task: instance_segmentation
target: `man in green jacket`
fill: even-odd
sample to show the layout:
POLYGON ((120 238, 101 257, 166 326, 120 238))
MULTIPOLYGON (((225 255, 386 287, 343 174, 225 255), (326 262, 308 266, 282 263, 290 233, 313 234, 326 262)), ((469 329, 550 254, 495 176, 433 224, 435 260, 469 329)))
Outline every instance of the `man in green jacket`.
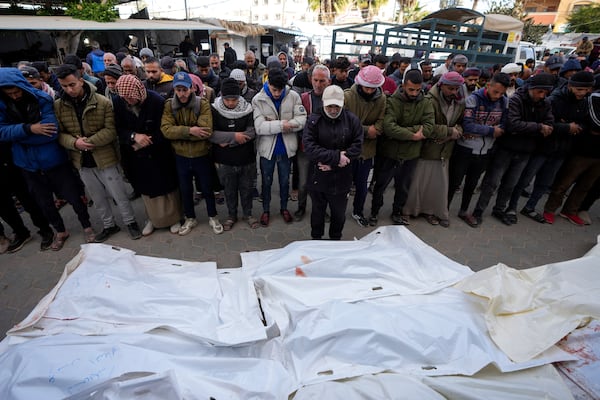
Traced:
POLYGON ((377 66, 364 66, 357 74, 354 85, 344 93, 345 103, 345 108, 358 116, 362 123, 364 140, 361 155, 352 161, 353 180, 356 190, 354 196, 352 218, 362 227, 368 226, 368 221, 363 214, 363 210, 368 191, 368 177, 373 165, 376 149, 377 137, 382 134, 386 102, 386 97, 381 88, 385 81, 382 71, 377 66))
POLYGON ((387 101, 382 134, 377 149, 381 162, 373 194, 369 224, 374 227, 377 223, 379 211, 383 205, 383 194, 393 177, 396 185, 393 205, 392 220, 394 224, 403 225, 409 225, 408 217, 402 215, 402 210, 406 202, 413 175, 420 153, 423 140, 432 137, 435 119, 433 106, 430 99, 425 97, 422 91, 422 75, 418 69, 406 71, 402 85, 387 101))
POLYGON ((96 242, 102 242, 121 229, 116 225, 109 199, 114 199, 132 239, 138 239, 142 236, 131 204, 127 196, 128 191, 120 170, 116 144, 117 138, 111 101, 96 92, 95 86, 83 80, 79 72, 74 66, 66 64, 56 70, 57 78, 63 89, 63 95, 55 102, 54 107, 59 124, 59 143, 68 150, 73 166, 79 170, 81 178, 94 201, 94 205, 103 222, 103 229, 95 238, 96 242))
POLYGON ((194 180, 200 187, 206 203, 207 213, 209 217, 209 225, 215 234, 221 234, 224 229, 217 216, 216 203, 213 190, 212 162, 209 152, 211 145, 209 141, 213 131, 213 122, 210 104, 206 99, 196 96, 192 90, 192 80, 186 72, 180 71, 174 75, 173 84, 175 95, 166 101, 161 123, 161 129, 165 137, 171 140, 171 144, 175 152, 176 164, 183 204, 185 219, 178 232, 179 235, 187 235, 198 224, 194 207, 194 193, 193 186, 194 180))

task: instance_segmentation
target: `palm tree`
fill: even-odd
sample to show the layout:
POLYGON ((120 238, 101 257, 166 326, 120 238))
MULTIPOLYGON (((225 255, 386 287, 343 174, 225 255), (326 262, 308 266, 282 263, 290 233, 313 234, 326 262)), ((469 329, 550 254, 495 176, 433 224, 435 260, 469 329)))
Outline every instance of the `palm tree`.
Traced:
POLYGON ((335 19, 335 14, 334 3, 338 3, 336 0, 309 0, 309 8, 314 11, 319 11, 318 22, 324 25, 332 25, 335 19))

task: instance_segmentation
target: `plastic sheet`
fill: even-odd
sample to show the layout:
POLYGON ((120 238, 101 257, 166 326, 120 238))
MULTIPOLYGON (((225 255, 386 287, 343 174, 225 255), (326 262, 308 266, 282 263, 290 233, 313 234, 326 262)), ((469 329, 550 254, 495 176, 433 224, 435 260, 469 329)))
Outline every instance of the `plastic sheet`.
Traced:
POLYGON ((497 345, 513 360, 519 362, 529 360, 552 346, 590 317, 600 319, 600 276, 598 269, 600 258, 593 255, 568 261, 525 270, 516 270, 501 264, 478 272, 456 285, 459 289, 489 299, 485 315, 489 333, 497 345))
POLYGON ((89 335, 120 333, 143 333, 159 328, 170 329, 216 345, 236 345, 266 339, 267 335, 261 320, 255 292, 249 279, 240 271, 233 273, 222 271, 218 275, 215 263, 198 263, 141 256, 137 256, 131 251, 98 244, 82 246, 82 251, 68 267, 51 294, 41 301, 25 321, 9 331, 8 335, 37 336, 70 333, 89 335))

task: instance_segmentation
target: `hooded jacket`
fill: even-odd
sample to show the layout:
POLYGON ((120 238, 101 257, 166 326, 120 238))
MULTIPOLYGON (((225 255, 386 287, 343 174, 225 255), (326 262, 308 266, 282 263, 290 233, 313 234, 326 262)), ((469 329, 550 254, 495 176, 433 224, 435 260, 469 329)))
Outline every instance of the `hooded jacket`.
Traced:
POLYGON ((75 107, 71 99, 65 94, 54 103, 54 108, 59 124, 59 143, 68 150, 74 166, 79 170, 82 166, 82 151, 75 147, 76 140, 80 137, 87 137, 87 142, 96 145, 94 149, 90 151, 96 165, 100 169, 112 166, 118 163, 118 157, 116 143, 117 137, 111 100, 97 93, 95 86, 84 82, 87 87, 86 92, 87 99, 80 124, 75 107))
POLYGON ((352 183, 353 172, 351 165, 339 167, 340 151, 346 151, 346 156, 352 160, 356 159, 360 154, 364 135, 360 120, 352 113, 343 108, 339 117, 331 120, 321 108, 317 113, 312 113, 307 122, 303 135, 303 142, 306 154, 310 160, 309 174, 307 180, 307 189, 327 193, 334 195, 348 193, 352 183), (331 171, 322 171, 318 166, 318 162, 332 167, 331 171))
POLYGON ((506 133, 496 140, 496 144, 501 147, 510 151, 520 153, 533 153, 536 148, 536 142, 543 137, 540 130, 542 124, 553 126, 554 121, 551 105, 548 98, 538 102, 534 103, 529 95, 529 91, 527 87, 522 87, 517 90, 509 100, 509 108, 507 118, 506 133))
POLYGON ((298 147, 298 142, 296 132, 302 131, 306 122, 307 117, 305 108, 302 104, 300 96, 295 92, 286 87, 286 92, 278 112, 272 100, 263 88, 252 100, 252 104, 254 111, 254 124, 257 136, 257 151, 260 156, 271 160, 278 135, 282 130, 282 120, 288 120, 294 127, 293 132, 287 133, 283 133, 283 139, 289 159, 294 156, 298 147))
POLYGON ((157 93, 165 100, 170 98, 174 95, 173 80, 173 76, 162 72, 159 82, 154 83, 146 79, 143 83, 147 90, 151 90, 157 93))
POLYGON ((499 100, 492 102, 487 95, 486 88, 482 88, 472 93, 466 100, 463 122, 463 133, 469 137, 458 139, 457 144, 472 149, 472 154, 481 155, 486 155, 493 145, 495 140, 494 135, 494 126, 505 127, 507 115, 507 107, 508 99, 503 95, 499 100))
POLYGON ((291 79, 295 74, 295 73, 294 69, 290 67, 289 59, 287 53, 282 51, 281 51, 277 54, 277 58, 279 61, 279 56, 282 54, 286 56, 286 63, 285 67, 282 68, 284 72, 288 75, 288 79, 291 79))
POLYGON ((419 94, 416 100, 408 100, 400 87, 392 96, 387 98, 386 111, 385 111, 382 140, 378 140, 378 153, 385 157, 398 161, 403 160, 411 160, 419 157, 423 141, 413 141, 412 138, 422 125, 423 128, 423 135, 428 138, 437 138, 434 134, 435 115, 431 99, 424 97, 423 93, 419 94))
POLYGON ((211 108, 209 103, 205 98, 200 98, 200 114, 196 115, 194 109, 197 98, 192 92, 186 105, 179 102, 176 96, 166 101, 161 123, 161 129, 165 138, 169 139, 174 150, 177 155, 189 158, 207 156, 211 145, 208 138, 200 138, 190 134, 190 127, 197 126, 202 128, 212 134, 212 128, 213 124, 211 108))
POLYGON ((377 138, 371 139, 367 137, 368 129, 373 124, 380 135, 383 131, 383 123, 386 105, 386 97, 380 88, 378 88, 371 99, 367 100, 359 93, 357 84, 355 84, 348 90, 344 91, 344 104, 345 108, 355 114, 361 122, 363 130, 364 139, 360 158, 366 160, 374 157, 376 152, 377 138))
POLYGON ((421 151, 421 159, 433 160, 449 159, 455 144, 455 140, 446 140, 451 136, 452 132, 451 127, 455 127, 462 133, 463 131, 462 122, 465 106, 464 101, 454 100, 455 105, 452 114, 448 117, 442 108, 442 104, 447 101, 443 97, 438 85, 434 85, 429 91, 426 97, 431 99, 435 114, 435 120, 434 131, 441 140, 428 139, 424 141, 421 151))
POLYGON ((54 123, 58 129, 58 124, 53 107, 53 99, 47 94, 40 90, 33 88, 17 68, 0 68, 0 88, 9 87, 17 87, 23 91, 23 102, 27 102, 28 118, 23 118, 18 112, 13 101, 5 96, 0 89, 0 141, 12 143, 12 152, 15 165, 28 171, 45 171, 68 162, 67 152, 58 144, 58 133, 51 136, 32 134, 30 127, 33 123, 54 123))

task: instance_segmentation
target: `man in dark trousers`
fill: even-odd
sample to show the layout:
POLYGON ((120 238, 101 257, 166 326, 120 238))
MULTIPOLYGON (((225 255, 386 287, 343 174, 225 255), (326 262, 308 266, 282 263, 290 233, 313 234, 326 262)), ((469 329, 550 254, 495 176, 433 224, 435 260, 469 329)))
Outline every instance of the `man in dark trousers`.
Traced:
POLYGON ((228 42, 227 42, 223 44, 224 48, 224 62, 227 67, 231 69, 235 68, 234 65, 237 60, 237 55, 236 51, 232 48, 230 46, 228 42))
POLYGON ((331 240, 340 240, 345 221, 345 215, 348 196, 352 182, 352 172, 351 161, 355 159, 361 154, 364 135, 362 125, 358 117, 343 108, 344 104, 344 92, 339 86, 328 86, 322 94, 323 108, 310 116, 304 130, 303 141, 305 151, 310 160, 309 178, 306 185, 312 200, 311 225, 311 238, 320 240, 324 234, 326 209, 329 205, 331 212, 329 235, 331 240))

